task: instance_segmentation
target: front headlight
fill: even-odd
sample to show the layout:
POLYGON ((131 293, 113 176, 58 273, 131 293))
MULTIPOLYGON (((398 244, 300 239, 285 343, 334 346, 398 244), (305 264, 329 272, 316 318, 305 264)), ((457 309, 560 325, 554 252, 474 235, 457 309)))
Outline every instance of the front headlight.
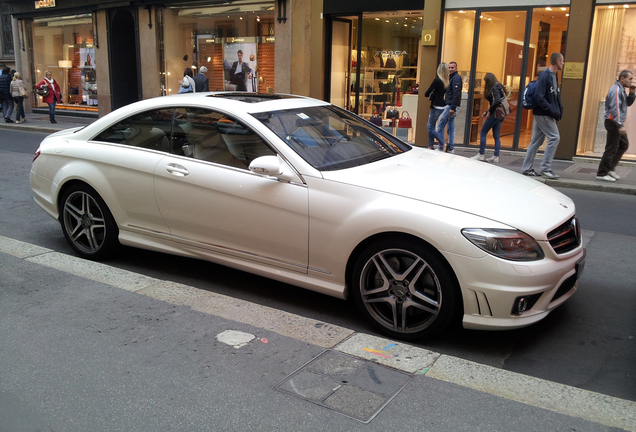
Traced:
POLYGON ((544 254, 538 243, 530 236, 518 230, 496 229, 463 229, 461 232, 470 242, 486 252, 503 259, 517 261, 532 261, 544 259, 544 254))

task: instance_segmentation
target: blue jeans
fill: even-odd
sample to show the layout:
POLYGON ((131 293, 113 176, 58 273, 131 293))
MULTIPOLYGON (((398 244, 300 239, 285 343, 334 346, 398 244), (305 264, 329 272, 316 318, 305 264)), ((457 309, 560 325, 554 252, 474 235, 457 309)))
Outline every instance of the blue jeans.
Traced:
POLYGON ((14 106, 14 103, 12 98, 3 98, 2 100, 2 104, 3 116, 6 118, 10 119, 12 115, 14 106))
POLYGON ((500 132, 504 118, 497 119, 492 115, 490 115, 483 124, 480 134, 480 145, 479 154, 484 154, 485 152, 487 133, 491 128, 495 142, 495 147, 494 156, 499 156, 500 148, 501 144, 500 137, 500 132))
POLYGON ((556 121, 552 118, 548 116, 535 115, 533 118, 533 127, 531 140, 526 153, 522 167, 522 172, 526 172, 532 169, 534 159, 538 149, 543 143, 547 137, 547 143, 540 167, 541 172, 551 172, 551 164, 560 140, 560 136, 556 121))
POLYGON ((447 105, 439 119, 437 129, 437 133, 444 137, 444 128, 447 127, 448 137, 448 150, 454 150, 455 123, 456 116, 460 108, 458 106, 454 114, 450 115, 450 110, 451 106, 447 105))
POLYGON ((439 148, 442 149, 444 144, 444 137, 436 131, 436 125, 437 121, 440 116, 444 111, 444 109, 439 109, 431 107, 427 127, 429 138, 429 142, 428 147, 433 149, 435 144, 433 139, 437 139, 439 142, 439 148))
POLYGON ((50 121, 53 122, 55 121, 55 105, 56 105, 55 101, 52 103, 48 103, 49 109, 49 113, 50 121))

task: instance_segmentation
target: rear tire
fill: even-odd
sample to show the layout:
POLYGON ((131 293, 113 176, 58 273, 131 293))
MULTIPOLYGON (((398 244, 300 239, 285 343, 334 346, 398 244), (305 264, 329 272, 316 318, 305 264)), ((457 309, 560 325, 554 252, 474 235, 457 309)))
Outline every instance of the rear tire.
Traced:
POLYGON ((451 268, 431 247, 412 240, 386 238, 374 243, 362 252, 355 265, 350 286, 355 302, 362 312, 378 330, 392 337, 400 339, 415 339, 429 337, 445 329, 458 314, 460 301, 459 287, 451 268))
POLYGON ((106 204, 96 191, 85 184, 78 184, 70 187, 64 192, 60 202, 60 221, 64 235, 71 246, 81 257, 93 260, 103 259, 111 255, 119 244, 118 237, 118 229, 113 217, 106 204))

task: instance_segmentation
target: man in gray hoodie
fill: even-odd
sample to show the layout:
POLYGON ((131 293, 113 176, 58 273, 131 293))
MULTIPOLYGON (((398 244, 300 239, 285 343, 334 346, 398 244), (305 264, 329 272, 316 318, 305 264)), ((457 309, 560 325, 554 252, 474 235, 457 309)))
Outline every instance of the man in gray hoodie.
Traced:
POLYGON ((627 107, 633 105, 635 98, 636 86, 632 83, 633 75, 631 71, 627 70, 623 70, 619 75, 618 79, 610 89, 606 97, 605 104, 605 116, 604 125, 607 132, 606 146, 597 171, 597 180, 613 182, 620 179, 615 169, 624 153, 628 149, 629 145, 626 129, 624 124, 627 114, 627 107), (629 97, 626 93, 626 88, 629 88, 629 97))

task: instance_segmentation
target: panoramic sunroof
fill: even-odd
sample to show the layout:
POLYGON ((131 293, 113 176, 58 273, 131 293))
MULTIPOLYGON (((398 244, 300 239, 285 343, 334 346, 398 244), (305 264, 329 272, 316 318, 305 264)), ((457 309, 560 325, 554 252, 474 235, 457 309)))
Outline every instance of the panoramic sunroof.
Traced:
POLYGON ((289 99, 298 98, 300 97, 292 95, 270 94, 248 93, 240 93, 224 93, 209 95, 209 97, 214 97, 227 99, 231 99, 248 103, 257 103, 267 101, 285 99, 289 99))

